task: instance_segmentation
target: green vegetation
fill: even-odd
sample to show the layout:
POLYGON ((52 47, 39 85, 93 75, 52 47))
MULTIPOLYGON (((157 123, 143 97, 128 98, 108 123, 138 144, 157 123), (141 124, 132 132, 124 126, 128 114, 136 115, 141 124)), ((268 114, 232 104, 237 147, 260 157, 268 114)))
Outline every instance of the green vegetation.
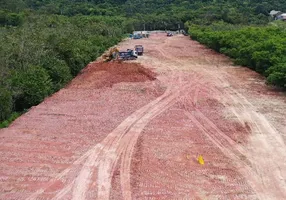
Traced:
POLYGON ((89 16, 75 16, 69 17, 61 15, 47 14, 40 14, 34 11, 28 11, 26 10, 21 13, 12 14, 5 10, 0 14, 7 13, 6 18, 1 18, 2 26, 0 29, 0 68, 0 117, 1 127, 6 127, 12 120, 16 118, 14 113, 21 113, 22 111, 40 103, 46 97, 63 87, 84 67, 91 61, 95 60, 99 56, 108 48, 116 44, 122 39, 124 32, 122 27, 124 20, 119 17, 89 16), (11 17, 17 16, 21 19, 12 23, 11 17))
POLYGON ((0 124, 0 128, 4 128, 8 127, 10 123, 14 121, 14 120, 20 116, 20 113, 14 112, 9 116, 9 118, 8 119, 1 122, 0 124))
POLYGON ((280 87, 286 88, 286 36, 285 25, 283 22, 270 25, 257 27, 253 26, 237 26, 226 24, 222 22, 220 23, 216 23, 210 26, 189 25, 189 32, 193 39, 197 40, 200 42, 217 51, 223 53, 232 58, 234 58, 235 64, 246 66, 266 76, 268 82, 280 87))
POLYGON ((285 0, 270 0, 266 1, 256 0, 125 0, 0 0, 1 6, 0 14, 0 121, 6 125, 16 117, 15 113, 19 113, 39 103, 47 96, 57 91, 64 86, 88 63, 93 60, 109 47, 119 42, 125 34, 134 30, 149 30, 164 29, 177 30, 187 24, 193 37, 206 45, 230 56, 239 64, 246 65, 264 74, 269 82, 285 88, 285 28, 281 25, 267 25, 271 20, 267 13, 273 9, 286 11, 285 0), (260 28, 256 25, 265 25, 260 28))

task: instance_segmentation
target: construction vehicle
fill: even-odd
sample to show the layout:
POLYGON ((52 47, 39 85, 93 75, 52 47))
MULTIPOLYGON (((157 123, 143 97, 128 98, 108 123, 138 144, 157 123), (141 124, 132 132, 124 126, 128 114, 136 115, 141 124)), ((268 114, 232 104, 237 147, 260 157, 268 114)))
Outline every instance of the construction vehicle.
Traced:
POLYGON ((109 61, 118 59, 118 56, 119 52, 118 48, 114 47, 111 48, 102 55, 102 59, 104 62, 108 62, 109 61))
POLYGON ((144 49, 142 45, 135 45, 135 47, 134 48, 138 55, 138 56, 143 55, 144 49))
POLYGON ((138 55, 136 51, 137 50, 127 49, 127 51, 119 51, 118 48, 114 47, 112 47, 102 55, 102 59, 104 62, 108 62, 114 60, 132 60, 137 59, 138 55))
POLYGON ((187 32, 184 30, 181 31, 184 36, 188 36, 187 32))
POLYGON ((132 60, 137 59, 138 55, 136 51, 131 49, 127 49, 127 51, 119 51, 119 54, 118 59, 121 60, 132 60))
POLYGON ((137 34, 133 36, 133 39, 141 39, 142 37, 142 35, 141 34, 137 34))
POLYGON ((169 32, 167 34, 168 38, 169 37, 173 36, 173 33, 169 32))

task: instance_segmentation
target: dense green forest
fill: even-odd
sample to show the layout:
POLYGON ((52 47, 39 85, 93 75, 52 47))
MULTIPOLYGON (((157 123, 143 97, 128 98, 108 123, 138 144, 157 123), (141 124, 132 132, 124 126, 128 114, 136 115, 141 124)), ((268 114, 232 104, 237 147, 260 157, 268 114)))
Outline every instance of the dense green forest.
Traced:
POLYGON ((280 87, 286 88, 286 22, 277 21, 268 25, 260 26, 240 26, 229 24, 223 22, 215 23, 209 26, 189 25, 189 32, 193 38, 213 49, 226 55, 234 59, 235 64, 246 66, 266 76, 268 82, 280 87))
POLYGON ((286 80, 285 57, 286 42, 285 28, 284 24, 273 23, 268 13, 271 9, 286 11, 285 0, 152 0, 0 0, 0 55, 0 122, 0 126, 6 126, 21 113, 40 102, 46 97, 64 86, 89 62, 93 60, 109 47, 117 43, 123 38, 125 33, 129 33, 134 30, 154 30, 161 29, 176 30, 180 28, 188 29, 193 38, 220 52, 224 53, 235 59, 235 63, 247 66, 265 75, 270 83, 278 86, 285 87, 286 80))

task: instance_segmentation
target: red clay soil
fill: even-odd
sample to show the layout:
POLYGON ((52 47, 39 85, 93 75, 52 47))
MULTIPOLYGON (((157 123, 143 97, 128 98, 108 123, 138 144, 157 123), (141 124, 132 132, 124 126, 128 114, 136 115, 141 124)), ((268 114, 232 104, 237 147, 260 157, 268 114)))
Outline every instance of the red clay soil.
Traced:
POLYGON ((127 40, 119 44, 120 49, 132 48, 137 44, 142 44, 145 50, 144 55, 134 62, 91 63, 67 86, 16 120, 9 128, 0 130, 1 143, 0 150, 0 199, 70 199, 77 200, 86 199, 113 200, 150 199, 235 200, 286 200, 286 153, 285 149, 286 129, 286 102, 285 93, 276 91, 265 85, 264 80, 260 75, 245 68, 234 66, 228 58, 215 52, 184 36, 165 37, 165 34, 154 33, 147 39, 127 40), (201 166, 197 160, 199 155, 203 156, 205 164, 201 166))
POLYGON ((95 62, 89 64, 73 82, 71 87, 75 87, 76 84, 78 88, 86 87, 86 85, 90 86, 91 85, 95 88, 107 87, 111 87, 115 84, 123 82, 144 82, 148 80, 152 81, 156 79, 156 74, 149 69, 145 68, 137 63, 110 62, 104 62, 106 63, 99 62, 95 62), (83 81, 86 84, 82 84, 83 81))

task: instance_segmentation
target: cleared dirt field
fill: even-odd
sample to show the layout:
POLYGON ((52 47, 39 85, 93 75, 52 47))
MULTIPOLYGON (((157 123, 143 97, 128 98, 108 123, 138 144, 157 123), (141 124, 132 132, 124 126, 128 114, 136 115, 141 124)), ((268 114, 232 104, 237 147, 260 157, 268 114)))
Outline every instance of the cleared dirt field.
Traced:
POLYGON ((67 86, 16 120, 9 128, 0 130, 0 200, 25 199, 34 200, 41 199, 64 199, 80 200, 84 199, 115 200, 148 199, 225 200, 286 200, 286 94, 276 91, 264 85, 264 79, 256 73, 246 68, 234 66, 228 58, 212 51, 184 36, 167 37, 163 34, 152 34, 149 39, 127 40, 119 44, 121 49, 131 48, 138 44, 144 45, 145 54, 133 63, 105 63, 95 62, 90 64, 67 86), (196 161, 199 155, 203 156, 205 164, 201 165, 196 161))

